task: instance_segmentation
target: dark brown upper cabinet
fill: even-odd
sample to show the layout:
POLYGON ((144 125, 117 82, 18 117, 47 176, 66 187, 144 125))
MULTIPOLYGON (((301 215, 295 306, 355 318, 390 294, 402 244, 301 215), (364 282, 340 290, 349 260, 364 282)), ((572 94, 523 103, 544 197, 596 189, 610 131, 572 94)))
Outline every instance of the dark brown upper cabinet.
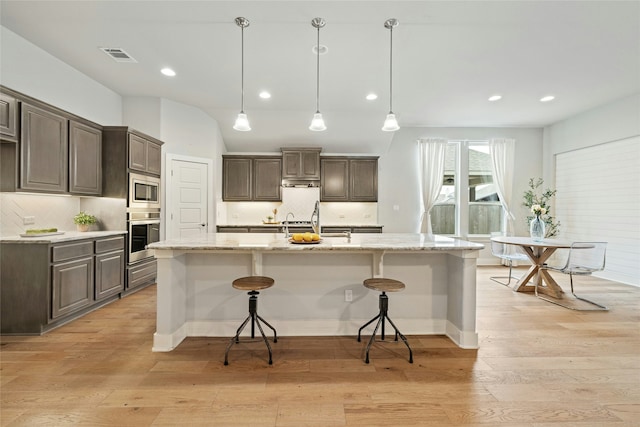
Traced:
POLYGON ((281 201, 281 180, 282 160, 281 156, 241 156, 232 155, 223 157, 223 201, 281 201))
POLYGON ((102 134, 101 130, 71 120, 69 123, 69 193, 91 195, 99 196, 102 192, 102 134))
POLYGON ((18 143, 18 117, 19 119, 18 108, 19 104, 16 98, 5 93, 0 93, 0 139, 4 142, 11 142, 18 143))
POLYGON ((44 191, 54 193, 64 193, 68 189, 68 118, 23 102, 21 110, 20 178, 20 189, 27 190, 44 191))
POLYGON ((282 180, 320 180, 320 148, 282 148, 282 180))
POLYGON ((321 201, 356 202, 377 202, 377 157, 346 157, 330 156, 321 158, 321 188, 320 197, 321 201))
POLYGON ((133 134, 129 134, 129 167, 130 169, 155 175, 160 176, 161 170, 161 145, 157 144, 149 139, 133 134))

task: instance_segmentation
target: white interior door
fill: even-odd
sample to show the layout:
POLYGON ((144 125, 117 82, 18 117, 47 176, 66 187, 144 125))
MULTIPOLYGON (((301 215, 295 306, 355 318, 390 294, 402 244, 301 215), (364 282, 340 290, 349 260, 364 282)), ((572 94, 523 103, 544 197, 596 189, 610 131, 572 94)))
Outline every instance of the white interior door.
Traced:
POLYGON ((167 223, 168 238, 180 238, 197 236, 208 232, 209 212, 208 213, 209 203, 208 199, 210 180, 210 166, 205 162, 175 159, 170 162, 170 182, 169 189, 170 195, 167 199, 168 204, 167 223))

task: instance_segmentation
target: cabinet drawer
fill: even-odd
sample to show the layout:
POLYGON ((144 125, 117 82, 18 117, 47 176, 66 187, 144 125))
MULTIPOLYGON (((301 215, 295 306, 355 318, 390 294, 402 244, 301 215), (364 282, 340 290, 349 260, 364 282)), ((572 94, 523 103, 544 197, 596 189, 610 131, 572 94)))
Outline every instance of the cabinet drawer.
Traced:
POLYGON ((128 274, 127 287, 129 289, 134 288, 141 285, 149 283, 153 283, 156 279, 157 273, 157 263, 155 260, 150 262, 137 265, 131 267, 127 269, 128 274))
POLYGON ((93 255, 93 241, 83 241, 80 242, 56 246, 52 246, 52 262, 58 262, 68 260, 82 256, 93 255))
POLYGON ((382 233, 382 227, 353 227, 352 232, 355 233, 382 233))
POLYGON ((351 227, 346 226, 344 227, 322 227, 322 232, 325 233, 334 233, 351 232, 351 227))
POLYGON ((217 226, 217 231, 221 233, 247 233, 249 232, 249 228, 245 227, 231 227, 217 226))
POLYGON ((95 252, 96 254, 120 250, 124 249, 124 236, 118 236, 112 238, 97 240, 95 246, 95 252))

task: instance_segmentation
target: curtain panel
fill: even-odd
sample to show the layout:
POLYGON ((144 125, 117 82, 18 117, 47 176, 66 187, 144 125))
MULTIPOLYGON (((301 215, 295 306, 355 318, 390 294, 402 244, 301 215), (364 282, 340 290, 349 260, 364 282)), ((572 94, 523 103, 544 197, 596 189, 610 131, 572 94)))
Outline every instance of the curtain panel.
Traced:
POLYGON ((433 234, 431 222, 430 211, 434 205, 440 193, 443 182, 445 159, 447 140, 442 138, 428 138, 419 140, 420 180, 423 209, 421 220, 420 232, 423 233, 433 234))
POLYGON ((513 203, 512 193, 514 176, 515 140, 506 138, 494 138, 489 141, 492 171, 493 176, 497 189, 501 204, 506 213, 503 228, 507 235, 514 235, 514 224, 515 216, 511 210, 513 203))

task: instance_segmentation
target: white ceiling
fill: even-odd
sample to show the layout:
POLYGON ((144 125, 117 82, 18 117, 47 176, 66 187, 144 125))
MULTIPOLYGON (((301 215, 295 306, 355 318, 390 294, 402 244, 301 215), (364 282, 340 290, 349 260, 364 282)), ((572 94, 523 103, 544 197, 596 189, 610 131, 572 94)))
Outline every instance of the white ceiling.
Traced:
POLYGON ((389 31, 382 25, 387 18, 397 18, 401 24, 394 30, 393 107, 401 127, 540 127, 640 91, 640 1, 629 1, 241 1, 0 1, 1 24, 123 96, 156 96, 199 107, 217 120, 229 151, 277 151, 280 146, 322 146, 325 152, 374 153, 387 146, 394 134, 380 131, 389 106, 389 31), (320 107, 329 129, 323 133, 307 130, 315 108, 316 57, 311 51, 316 42, 316 30, 310 25, 313 17, 323 17, 327 23, 320 33, 320 42, 330 50, 320 58, 320 107), (231 127, 240 107, 240 30, 233 21, 241 15, 252 23, 245 31, 245 110, 254 129, 250 132, 236 132, 231 127), (97 48, 118 46, 139 61, 135 64, 117 63, 97 48), (169 79, 158 72, 164 65, 174 68, 178 76, 169 79), (258 92, 265 89, 273 93, 270 100, 259 99, 258 92), (557 96, 553 102, 542 103, 538 100, 547 93, 557 96), (369 91, 380 95, 374 102, 364 100, 369 91), (504 99, 488 103, 488 96, 499 93, 504 99))

